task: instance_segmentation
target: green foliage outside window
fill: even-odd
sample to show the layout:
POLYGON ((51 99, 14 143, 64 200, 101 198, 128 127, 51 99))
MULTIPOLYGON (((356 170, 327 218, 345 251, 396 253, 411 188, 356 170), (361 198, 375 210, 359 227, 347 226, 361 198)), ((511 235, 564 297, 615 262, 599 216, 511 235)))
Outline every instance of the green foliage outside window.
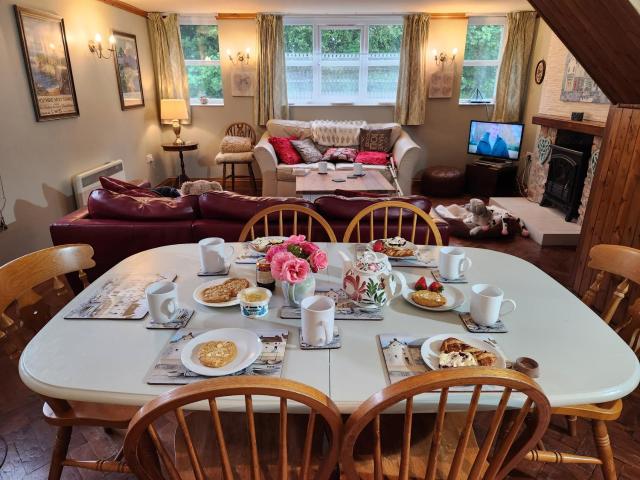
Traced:
POLYGON ((201 64, 202 61, 207 62, 220 61, 218 30, 217 25, 181 25, 180 29, 183 52, 185 60, 188 78, 190 97, 195 99, 204 96, 214 99, 223 99, 221 68, 218 64, 201 64))
POLYGON ((289 25, 285 27, 285 53, 306 54, 311 54, 313 50, 312 25, 289 25))
POLYGON ((503 25, 469 25, 468 27, 465 48, 465 60, 497 60, 499 57, 502 38, 503 25))
POLYGON ((399 53, 401 48, 403 25, 371 25, 369 28, 369 53, 399 53))
POLYGON ((360 29, 321 29, 321 53, 338 54, 356 54, 360 53, 360 29))
POLYGON ((498 64, 502 43, 503 25, 496 24, 492 25, 468 25, 465 47, 464 63, 462 71, 461 81, 460 100, 482 100, 489 101, 493 100, 495 92, 498 72, 498 64))

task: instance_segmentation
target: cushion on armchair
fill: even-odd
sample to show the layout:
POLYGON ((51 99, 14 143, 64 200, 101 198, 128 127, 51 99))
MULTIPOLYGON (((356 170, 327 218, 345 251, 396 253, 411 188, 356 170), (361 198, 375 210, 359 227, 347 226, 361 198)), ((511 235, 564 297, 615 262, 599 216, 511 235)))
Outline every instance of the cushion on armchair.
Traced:
POLYGON ((369 128, 361 128, 360 133, 360 139, 359 150, 366 151, 389 152, 392 147, 391 139, 392 129, 390 128, 375 129, 369 128))
POLYGON ((370 165, 387 165, 389 156, 386 152, 371 151, 359 151, 355 159, 355 162, 370 165))
POLYGON ((251 139, 247 137, 233 136, 225 136, 222 140, 220 146, 220 151, 223 153, 234 153, 249 152, 252 150, 252 146, 251 139))
POLYGON ((297 136, 283 137, 273 137, 273 136, 268 139, 269 143, 273 146, 279 161, 289 165, 294 165, 302 162, 301 156, 291 143, 291 140, 296 140, 297 136))

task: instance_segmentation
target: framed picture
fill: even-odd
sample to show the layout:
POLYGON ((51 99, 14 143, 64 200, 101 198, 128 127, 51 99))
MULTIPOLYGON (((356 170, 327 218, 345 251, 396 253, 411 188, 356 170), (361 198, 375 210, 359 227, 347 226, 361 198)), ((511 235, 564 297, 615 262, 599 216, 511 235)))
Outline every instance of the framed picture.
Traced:
POLYGON ((454 72, 453 68, 447 69, 442 68, 431 74, 429 85, 429 98, 451 98, 453 89, 454 76, 454 72))
POLYGON ((14 8, 22 45, 25 66, 30 86, 35 113, 37 122, 79 116, 79 111, 66 39, 63 18, 50 13, 16 6, 14 8))
POLYGON ((231 90, 232 96, 242 97, 243 96, 254 96, 255 70, 251 68, 234 68, 231 75, 231 90))
POLYGON ((116 31, 111 32, 115 39, 115 53, 114 58, 120 101, 122 110, 125 110, 144 106, 144 100, 136 37, 135 35, 116 31))

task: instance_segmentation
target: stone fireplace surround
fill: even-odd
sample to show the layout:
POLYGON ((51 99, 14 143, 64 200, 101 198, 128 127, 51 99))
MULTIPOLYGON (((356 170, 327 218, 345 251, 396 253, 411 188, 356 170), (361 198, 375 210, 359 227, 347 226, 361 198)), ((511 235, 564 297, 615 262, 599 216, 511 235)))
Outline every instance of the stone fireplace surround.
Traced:
POLYGON ((536 144, 529 174, 528 185, 528 197, 537 203, 542 200, 549 167, 548 160, 543 166, 540 162, 541 155, 539 148, 541 138, 547 138, 551 144, 555 144, 558 130, 565 130, 593 135, 590 163, 585 180, 576 223, 580 226, 583 221, 594 175, 595 169, 604 131, 604 122, 586 121, 573 121, 568 118, 556 116, 538 114, 533 117, 533 123, 541 126, 540 131, 536 139, 536 144))

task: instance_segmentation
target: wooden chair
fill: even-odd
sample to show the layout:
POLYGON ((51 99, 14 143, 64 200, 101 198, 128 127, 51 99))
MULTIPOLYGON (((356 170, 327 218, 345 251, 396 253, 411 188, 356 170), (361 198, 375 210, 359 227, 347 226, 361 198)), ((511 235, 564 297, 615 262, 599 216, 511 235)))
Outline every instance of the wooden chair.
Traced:
POLYGON ((365 208, 358 213, 351 221, 347 227, 343 237, 343 242, 347 243, 352 241, 351 239, 353 231, 356 230, 356 242, 361 243, 362 241, 361 228, 360 224, 361 220, 368 216, 369 241, 373 241, 377 238, 388 238, 389 235, 397 235, 409 239, 412 243, 416 243, 417 223, 419 218, 427 224, 427 228, 423 245, 429 244, 432 235, 436 246, 442 246, 442 239, 435 221, 426 213, 421 209, 408 203, 400 201, 381 201, 365 208), (403 220, 405 219, 404 210, 406 210, 413 213, 410 225, 410 236, 403 234, 403 220), (389 225, 389 209, 398 209, 397 230, 389 225), (382 237, 376 234, 376 224, 381 221, 383 222, 383 226, 382 237), (384 215, 381 219, 375 213, 384 210, 384 215))
POLYGON ((185 476, 199 478, 223 478, 227 480, 250 473, 252 480, 260 480, 262 471, 265 478, 287 479, 290 472, 300 471, 298 477, 307 480, 316 469, 315 479, 327 480, 337 464, 342 423, 339 411, 330 398, 313 388, 297 382, 278 378, 251 376, 217 378, 179 387, 163 394, 145 405, 133 419, 125 438, 125 456, 131 469, 140 479, 155 480, 166 478, 177 480, 185 476), (174 447, 168 447, 159 434, 156 424, 162 421, 166 416, 173 417, 185 446, 185 453, 169 451, 174 447), (254 396, 279 398, 279 413, 276 420, 259 429, 261 415, 254 415, 254 396), (239 395, 238 402, 244 401, 243 421, 225 422, 226 414, 218 411, 218 399, 239 395), (197 402, 205 402, 209 409, 207 422, 200 417, 192 423, 185 414, 185 407, 197 402), (290 438, 290 423, 297 419, 304 419, 304 434, 299 438, 290 438), (321 461, 313 462, 314 453, 323 441, 315 436, 321 432, 327 434, 321 461), (289 407, 301 409, 306 413, 289 415, 289 407), (177 459, 186 456, 183 472, 173 456, 177 459), (299 454, 300 466, 293 465, 293 451, 299 454), (202 428, 211 433, 209 437, 202 437, 202 428), (260 460, 270 456, 272 464, 260 460))
MULTIPOLYGON (((48 320, 74 296, 67 285, 64 275, 77 272, 83 287, 89 286, 85 270, 95 266, 92 247, 84 244, 72 244, 52 247, 23 256, 0 267, 0 343, 9 357, 17 361, 26 344, 48 320), (53 287, 47 291, 42 285, 53 287)), ((59 479, 65 466, 70 466, 105 472, 127 472, 127 467, 120 461, 121 453, 117 454, 113 460, 76 460, 66 457, 73 427, 81 425, 125 429, 137 409, 83 402, 74 402, 44 397, 43 410, 46 422, 58 428, 50 466, 49 480, 59 479)))
POLYGON ((329 241, 333 243, 337 242, 336 236, 333 230, 327 221, 318 213, 306 207, 293 204, 283 204, 265 208, 254 215, 246 224, 240 234, 238 242, 245 242, 250 234, 250 240, 254 240, 258 236, 262 236, 256 234, 257 227, 262 223, 262 235, 267 236, 272 235, 287 236, 286 230, 285 226, 291 225, 290 235, 305 234, 307 240, 312 242, 313 228, 313 222, 316 221, 322 228, 329 241), (277 214, 277 232, 270 231, 270 215, 277 214), (299 224, 306 223, 306 228, 302 225, 302 229, 299 230, 299 224), (301 218, 299 222, 299 217, 306 217, 306 222, 301 218))
MULTIPOLYGON (((640 286, 640 250, 625 246, 600 244, 595 246, 590 250, 588 267, 598 271, 593 282, 583 296, 582 301, 592 309, 599 295, 603 285, 608 275, 623 278, 612 291, 610 298, 605 301, 604 308, 600 314, 603 320, 622 336, 636 353, 640 355, 640 299, 636 300, 628 309, 628 317, 619 325, 612 325, 611 321, 628 292, 632 283, 640 286)), ((552 413, 566 416, 569 433, 573 437, 577 436, 577 419, 582 418, 591 421, 595 443, 598 453, 598 457, 584 456, 554 451, 536 450, 526 457, 531 460, 553 463, 584 463, 601 465, 605 480, 616 479, 616 472, 612 447, 610 441, 606 422, 618 420, 622 410, 622 399, 599 404, 590 404, 553 408, 552 413)))
MULTIPOLYGON (((252 151, 245 154, 233 153, 230 154, 220 153, 216 156, 216 164, 223 164, 223 187, 226 191, 227 179, 231 177, 232 183, 232 190, 235 191, 235 182, 236 178, 250 178, 255 192, 257 193, 257 185, 254 173, 252 167, 252 163, 254 159, 252 151), (235 175, 235 166, 239 164, 243 164, 247 165, 249 175, 235 175), (227 176, 227 165, 231 165, 231 174, 227 176)), ((236 136, 250 138, 252 147, 256 144, 256 133, 252 126, 243 122, 239 122, 230 125, 225 132, 225 136, 236 136)))
POLYGON ((387 387, 372 396, 359 406, 346 422, 340 457, 342 470, 350 480, 373 476, 375 480, 386 478, 434 480, 437 473, 451 479, 463 478, 472 480, 502 478, 515 466, 543 435, 549 422, 550 410, 548 400, 537 384, 528 377, 518 372, 484 367, 469 367, 435 371, 408 378, 387 387), (415 437, 423 433, 423 428, 415 428, 418 414, 414 414, 414 396, 432 393, 439 396, 438 408, 430 440, 416 442, 415 437), (504 386, 503 393, 484 393, 498 403, 480 448, 471 448, 475 443, 473 428, 484 386, 504 386), (474 385, 473 391, 457 440, 452 440, 447 432, 448 419, 460 414, 446 412, 447 402, 458 394, 451 389, 465 385, 474 385), (388 410, 404 412, 403 420, 393 418, 394 424, 403 426, 399 436, 399 461, 386 453, 389 442, 381 428, 382 420, 392 415, 380 415, 388 410), (518 398, 522 405, 510 422, 504 421, 509 401, 518 398), (358 451, 361 442, 369 439, 371 444, 366 453, 358 451), (454 453, 452 459, 442 460, 445 452, 454 453), (367 464, 374 464, 368 469, 367 464))

